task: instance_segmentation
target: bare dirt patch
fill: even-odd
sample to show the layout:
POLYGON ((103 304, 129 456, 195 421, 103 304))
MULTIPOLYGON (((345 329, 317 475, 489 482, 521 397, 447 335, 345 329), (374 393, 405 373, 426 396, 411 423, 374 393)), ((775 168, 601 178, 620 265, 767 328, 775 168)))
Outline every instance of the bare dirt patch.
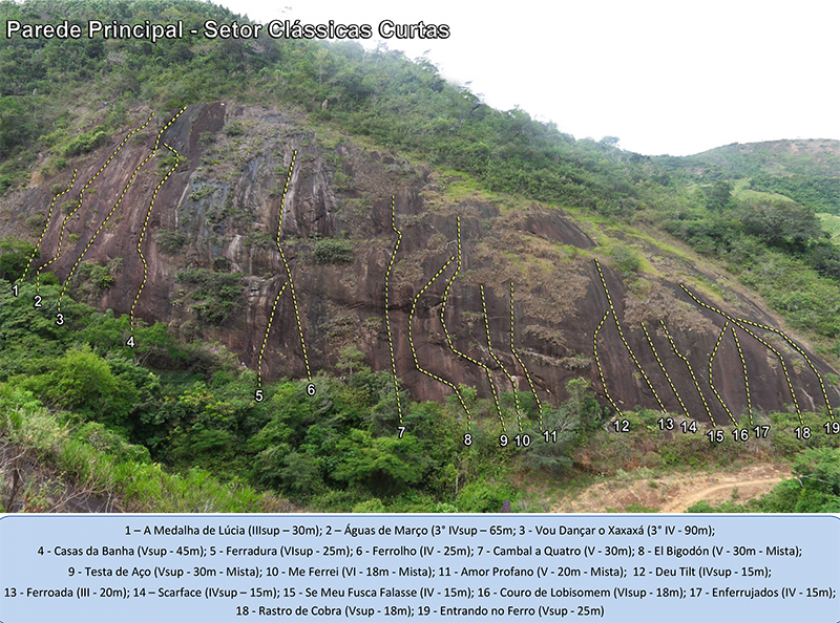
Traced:
POLYGON ((619 475, 585 489, 572 497, 560 501, 551 508, 552 513, 613 512, 642 507, 654 509, 664 513, 681 513, 694 504, 704 500, 714 504, 735 498, 740 502, 759 497, 768 492, 780 481, 790 476, 790 466, 783 464, 761 463, 740 468, 688 474, 683 473, 660 476, 649 476, 633 472, 619 475))

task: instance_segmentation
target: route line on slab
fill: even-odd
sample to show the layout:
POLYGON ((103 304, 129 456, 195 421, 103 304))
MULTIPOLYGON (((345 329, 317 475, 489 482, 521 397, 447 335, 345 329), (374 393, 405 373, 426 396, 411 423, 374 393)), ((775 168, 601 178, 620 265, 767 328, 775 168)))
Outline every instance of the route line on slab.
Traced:
POLYGON ((803 423, 801 412, 792 383, 790 379, 784 359, 780 352, 767 342, 743 325, 735 318, 723 311, 700 301, 684 284, 680 283, 680 287, 699 305, 722 316, 769 349, 776 355, 780 362, 794 404, 801 426, 803 423))
POLYGON ((605 312, 605 313, 593 334, 593 353, 599 375, 605 395, 611 405, 618 415, 621 416, 621 411, 613 400, 609 393, 605 379, 598 352, 598 346, 597 341, 598 335, 606 320, 611 315, 609 310, 605 312))
POLYGON ((175 163, 167 172, 165 176, 156 187, 153 193, 149 206, 145 215, 144 222, 137 245, 137 250, 143 266, 143 276, 141 284, 130 308, 129 316, 130 320, 130 327, 133 335, 135 323, 134 315, 136 306, 145 288, 148 276, 148 267, 147 262, 142 250, 142 245, 157 196, 162 187, 178 166, 180 158, 180 153, 164 142, 164 146, 168 149, 175 155, 177 159, 175 163))
POLYGON ((753 417, 750 392, 746 362, 735 329, 734 324, 730 329, 732 333, 743 369, 748 413, 751 425, 754 425, 754 421, 753 417))
POLYGON ((492 348, 491 338, 484 291, 484 285, 480 285, 480 290, 485 328, 489 354, 497 364, 508 379, 512 386, 517 414, 517 420, 519 432, 523 434, 522 415, 521 408, 515 382, 510 374, 496 355, 492 348))
POLYGON ((40 247, 51 223, 54 207, 59 197, 71 191, 75 183, 78 171, 78 169, 74 169, 73 175, 69 187, 65 190, 55 195, 52 200, 49 209, 44 228, 39 237, 36 245, 32 252, 26 265, 17 282, 18 283, 22 283, 36 255, 40 252, 40 247))
POLYGON ((311 374, 305 342, 300 317, 291 270, 280 242, 282 231, 282 220, 286 197, 292 176, 296 160, 297 150, 293 150, 293 154, 291 163, 285 184, 280 207, 277 231, 275 241, 278 250, 285 270, 292 299, 294 313, 297 325, 300 343, 301 347, 306 371, 307 379, 311 381, 311 374))
POLYGON ((642 376, 657 402, 662 412, 667 412, 653 385, 640 363, 637 359, 625 337, 616 313, 600 264, 597 259, 593 259, 602 283, 609 305, 610 311, 618 331, 620 337, 625 347, 642 376))
POLYGON ((396 227, 395 208, 395 195, 391 196, 391 225, 393 230, 397 235, 397 239, 385 275, 385 313, 390 355, 399 420, 401 427, 403 423, 403 417, 396 365, 394 344, 390 319, 390 276, 392 272, 395 260, 401 243, 402 237, 401 231, 396 227))
MULTIPOLYGON (((444 292, 439 317, 443 329, 446 342, 450 349, 458 356, 483 369, 490 385, 495 407, 497 411, 503 431, 506 432, 506 424, 501 409, 497 393, 490 369, 483 363, 462 352, 455 346, 451 336, 448 331, 445 319, 445 311, 448 298, 449 292, 454 281, 460 272, 462 265, 462 252, 460 232, 460 217, 457 217, 457 264, 455 272, 448 280, 444 292)), ((456 259, 454 255, 452 259, 456 259)))
POLYGON ((708 404, 691 366, 689 360, 678 350, 676 345, 665 324, 664 320, 660 319, 660 323, 671 346, 675 354, 685 363, 707 413, 714 428, 717 428, 717 426, 708 404))
POLYGON ((431 285, 456 258, 453 255, 434 276, 423 287, 414 297, 409 317, 408 334, 410 348, 415 366, 420 372, 452 388, 468 418, 468 429, 471 428, 471 415, 469 410, 459 389, 451 382, 436 375, 420 366, 414 344, 412 329, 413 320, 416 312, 417 303, 422 295, 431 285))
POLYGON ((640 322, 641 326, 656 360, 669 384, 677 399, 684 413, 687 417, 691 417, 689 412, 671 378, 653 343, 652 339, 644 322, 640 322))
POLYGON ((528 370, 515 347, 514 328, 514 282, 510 281, 510 337, 511 351, 518 362, 524 371, 528 383, 539 411, 540 423, 540 431, 545 432, 543 417, 543 408, 536 391, 535 387, 528 370))
POLYGON ((258 359, 258 388, 262 388, 262 363, 266 346, 273 323, 277 305, 289 282, 284 282, 278 292, 274 300, 261 347, 258 359))
POLYGON ((728 416, 737 428, 738 423, 731 412, 727 404, 725 403, 715 387, 713 377, 713 362, 719 347, 729 325, 729 321, 727 320, 715 344, 709 360, 709 380, 710 386, 718 400, 725 410, 728 416))
POLYGON ((141 126, 131 131, 125 136, 123 140, 96 173, 88 181, 81 190, 78 201, 75 208, 69 213, 65 217, 62 222, 56 255, 47 262, 38 268, 36 276, 36 291, 40 293, 40 275, 45 268, 60 258, 67 223, 76 213, 81 207, 83 198, 89 187, 108 166, 114 158, 133 135, 143 130, 148 126, 155 114, 152 112, 146 122, 141 126))

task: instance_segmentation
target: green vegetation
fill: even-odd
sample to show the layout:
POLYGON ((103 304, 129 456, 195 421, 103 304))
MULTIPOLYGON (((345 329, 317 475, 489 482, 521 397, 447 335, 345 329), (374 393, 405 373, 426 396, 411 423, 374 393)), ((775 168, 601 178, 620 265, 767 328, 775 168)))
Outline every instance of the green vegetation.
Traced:
POLYGON ((171 255, 178 253, 188 241, 187 235, 181 231, 173 230, 159 229, 155 234, 155 239, 162 251, 171 255))
POLYGON ((110 137, 105 125, 98 126, 90 131, 76 136, 57 150, 63 157, 69 157, 87 153, 107 143, 110 137))
POLYGON ((705 502, 698 503, 689 508, 687 512, 700 513, 713 513, 717 512, 734 513, 840 513, 840 449, 834 448, 807 449, 796 457, 793 472, 794 478, 780 482, 769 494, 741 505, 734 500, 715 506, 705 502))
POLYGON ((610 250, 609 254, 614 266, 625 278, 630 277, 640 270, 642 266, 642 260, 631 246, 624 244, 616 243, 610 250))
MULTIPOLYGON (((45 311, 32 308, 33 285, 25 282, 16 298, 7 284, 0 291, 0 433, 64 473, 66 477, 123 496, 129 510, 247 512, 278 508, 277 494, 314 510, 369 512, 494 512, 510 501, 522 509, 541 510, 526 491, 514 484, 519 473, 549 473, 559 483, 577 473, 572 464, 586 456, 592 472, 609 474, 638 467, 679 469, 752 461, 763 452, 796 459, 799 452, 840 447, 840 436, 816 434, 803 441, 794 434, 800 420, 793 414, 772 414, 767 422, 774 430, 768 439, 710 444, 701 427, 697 434, 663 435, 657 425, 662 413, 644 410, 622 414, 631 424, 631 433, 616 433, 604 425, 603 412, 585 380, 571 380, 567 387, 569 399, 557 408, 545 404, 544 423, 558 438, 546 444, 539 428, 539 414, 529 393, 519 393, 519 403, 525 409, 523 427, 531 446, 519 447, 509 431, 507 448, 499 447, 501 428, 491 399, 477 399, 474 388, 461 388, 473 415, 472 446, 462 445, 467 419, 454 396, 445 403, 416 402, 402 392, 405 433, 399 440, 393 377, 368 369, 355 346, 342 349, 339 377, 321 374, 313 379, 314 397, 306 381, 285 380, 265 385, 262 402, 253 400, 256 377, 219 346, 177 343, 162 324, 134 329, 136 348, 125 346, 129 318, 100 313, 65 297, 66 327, 58 327, 50 319, 60 286, 42 284, 45 311)), ((503 393, 500 404, 508 424, 516 420, 513 395, 503 393)), ((803 424, 818 432, 826 415, 805 413, 803 424)), ((833 501, 823 491, 818 502, 827 509, 833 501)))
POLYGON ((11 282, 19 279, 35 249, 34 245, 28 242, 12 238, 0 238, 0 279, 4 279, 11 282))
POLYGON ((84 262, 80 264, 77 273, 77 281, 84 285, 81 287, 89 293, 100 294, 105 290, 111 287, 116 281, 115 277, 113 273, 117 272, 121 266, 121 261, 113 261, 104 267, 94 262, 84 262), (91 287, 84 288, 85 285, 91 287))
POLYGON ((759 175, 750 179, 750 188, 757 190, 782 194, 803 205, 817 212, 826 212, 834 214, 840 214, 840 179, 801 175, 779 176, 759 175))
MULTIPOLYGON (((393 379, 388 373, 370 371, 353 348, 342 350, 341 377, 319 376, 312 380, 317 393, 312 397, 307 382, 288 380, 265 385, 263 402, 253 400, 256 377, 221 348, 173 342, 163 324, 135 328, 136 348, 125 347, 129 318, 97 313, 67 297, 63 304, 69 325, 59 328, 30 303, 35 287, 25 282, 18 298, 6 286, 0 287, 0 427, 10 439, 74 478, 123 495, 131 508, 159 510, 222 510, 230 512, 261 510, 272 499, 256 492, 276 492, 312 508, 327 510, 377 509, 397 512, 447 510, 470 512, 496 511, 521 495, 512 481, 516 469, 546 469, 561 475, 571 468, 571 454, 597 430, 603 413, 585 382, 571 381, 569 401, 544 417, 562 429, 558 441, 530 453, 524 448, 499 448, 499 419, 490 416, 474 422, 470 448, 461 443, 466 423, 462 409, 454 398, 445 404, 415 402, 403 393, 405 435, 399 440, 393 379)), ((475 391, 465 387, 473 412, 492 414, 492 401, 475 399, 475 391)), ((526 412, 526 430, 538 448, 538 415, 533 408, 526 412)), ((41 292, 48 308, 57 297, 58 285, 44 285, 41 292)), ((514 422, 513 396, 502 396, 506 417, 514 422)), ((529 394, 520 395, 522 405, 534 404, 529 394)))
MULTIPOLYGON (((321 147, 333 150, 345 137, 401 154, 388 174, 403 175, 406 161, 428 163, 441 172, 442 195, 453 202, 473 198, 498 203, 504 213, 537 200, 566 208, 586 221, 601 247, 595 251, 629 280, 651 268, 649 248, 673 250, 661 237, 662 229, 726 267, 741 283, 754 289, 792 327, 815 339, 818 354, 840 360, 840 248, 823 235, 817 213, 840 214, 839 156, 830 149, 816 158, 781 145, 729 146, 687 158, 650 158, 619 149, 615 138, 577 140, 519 110, 494 111, 467 89, 447 83, 434 65, 381 47, 372 52, 350 42, 208 40, 188 33, 206 20, 246 21, 217 5, 177 0, 94 2, 33 0, 24 4, 0 0, 0 21, 52 22, 56 20, 184 21, 186 39, 164 45, 118 40, 8 40, 0 49, 0 194, 27 187, 38 159, 54 195, 64 189, 47 176, 124 135, 140 104, 164 114, 187 104, 218 100, 289 108, 329 138, 321 147)), ((836 450, 794 438, 792 418, 772 413, 773 437, 767 443, 710 445, 702 434, 665 437, 655 427, 660 414, 642 410, 626 414, 634 433, 616 435, 602 429, 602 411, 586 383, 570 382, 568 402, 543 414, 546 424, 560 432, 556 443, 544 444, 530 395, 519 396, 532 446, 499 448, 500 429, 492 401, 475 399, 475 388, 462 388, 474 418, 471 447, 461 444, 466 418, 457 399, 441 404, 402 400, 407 433, 397 441, 393 378, 370 370, 352 351, 343 351, 340 377, 319 375, 311 397, 306 383, 289 379, 264 386, 264 401, 252 400, 256 379, 218 345, 178 343, 161 324, 132 330, 138 347, 125 347, 129 320, 95 312, 81 303, 109 289, 120 266, 83 263, 62 309, 69 321, 59 329, 53 320, 59 288, 53 275, 43 275, 44 310, 32 309, 33 286, 23 284, 20 298, 11 297, 8 285, 20 277, 35 249, 30 243, 6 237, 0 241, 0 399, 0 428, 8 438, 81 481, 92 481, 146 510, 259 510, 272 500, 258 491, 277 492, 313 509, 368 511, 494 511, 525 495, 515 477, 531 470, 566 476, 584 450, 592 471, 725 464, 765 451, 795 458, 799 486, 790 484, 762 509, 836 509, 836 450)), ((242 302, 242 275, 228 274, 225 258, 214 258, 212 267, 179 271, 174 279, 184 287, 176 303, 194 310, 200 323, 219 325, 227 321, 242 302)), ((351 242, 331 238, 314 241, 314 259, 319 265, 354 261, 351 242)), ((229 187, 225 203, 208 206, 206 220, 216 226, 245 214, 229 187)), ((176 255, 191 241, 183 231, 159 230, 154 237, 163 252, 176 255)), ((354 188, 337 153, 326 154, 339 191, 354 188)), ((244 142, 250 121, 228 122, 219 141, 244 142)), ((275 244, 269 233, 253 232, 247 238, 249 245, 267 250, 275 244)), ((182 161, 167 150, 156 161, 162 175, 182 161)), ((194 189, 188 198, 199 203, 218 189, 209 183, 194 189)), ((368 217, 372 199, 362 196, 345 201, 368 217)), ((515 421, 513 395, 500 397, 507 422, 515 421)), ((44 225, 43 217, 32 215, 23 223, 34 232, 44 225)), ((67 215, 80 205, 67 197, 57 208, 67 215)), ((822 216, 822 226, 837 234, 833 221, 822 216)), ((197 140, 207 145, 214 137, 204 132, 197 140)), ((804 414, 808 423, 823 415, 804 414)))
MULTIPOLYGON (((159 464, 151 462, 148 450, 144 447, 127 443, 124 438, 93 422, 71 427, 39 405, 31 393, 0 383, 0 434, 18 447, 22 453, 50 464, 92 493, 106 492, 121 497, 121 504, 125 510, 135 512, 269 512, 277 507, 270 496, 260 495, 252 488, 240 483, 223 484, 205 471, 194 469, 181 475, 169 473, 159 464)), ((45 496, 28 496, 24 508, 26 512, 47 512, 52 508, 45 496)))
POLYGON ((741 206, 739 214, 744 233, 755 237, 771 246, 785 246, 802 249, 812 240, 821 237, 821 230, 818 218, 813 211, 792 201, 765 201, 747 203, 741 206))
POLYGON ((840 217, 832 214, 822 213, 817 213, 816 215, 820 220, 823 230, 829 234, 832 239, 840 236, 840 217))
POLYGON ((349 241, 332 238, 327 238, 316 241, 314 249, 314 256, 317 263, 321 264, 348 263, 353 260, 353 250, 349 241))
POLYGON ((732 192, 733 188, 731 183, 727 181, 717 181, 711 186, 705 189, 706 197, 706 207, 713 212, 722 212, 733 207, 733 201, 732 192))
POLYGON ((210 324, 220 324, 229 318, 239 303, 242 293, 242 275, 216 272, 206 269, 189 269, 176 273, 176 281, 180 283, 195 286, 189 295, 190 305, 199 315, 202 320, 210 324))

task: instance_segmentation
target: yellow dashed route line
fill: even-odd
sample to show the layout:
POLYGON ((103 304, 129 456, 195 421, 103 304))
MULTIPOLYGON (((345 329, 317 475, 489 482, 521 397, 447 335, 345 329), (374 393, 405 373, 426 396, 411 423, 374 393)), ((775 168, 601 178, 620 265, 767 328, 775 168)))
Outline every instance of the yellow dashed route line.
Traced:
POLYGON ((748 413, 751 425, 754 425, 751 403, 751 399, 750 392, 746 362, 735 329, 734 324, 730 329, 732 333, 743 369, 748 413))
POLYGON ((489 353, 493 359, 501 369, 504 374, 508 379, 512 386, 517 414, 517 419, 519 432, 523 434, 522 418, 522 414, 518 396, 516 389, 516 385, 512 377, 495 354, 492 348, 490 331, 485 298, 484 286, 480 284, 480 290, 486 335, 489 353))
POLYGON ((452 383, 421 367, 419 363, 413 339, 412 326, 417 304, 421 296, 455 259, 453 255, 434 276, 423 287, 414 297, 409 317, 408 335, 410 348, 415 366, 422 373, 452 388, 456 395, 468 418, 468 431, 471 427, 471 415, 467 407, 459 389, 452 383))
POLYGON ((510 343, 511 351, 523 370, 530 388, 532 392, 539 411, 540 423, 540 431, 544 433, 543 409, 530 375, 527 368, 518 353, 515 347, 514 330, 514 282, 510 281, 510 343))
MULTIPOLYGON (((79 265, 111 217, 118 208, 134 181, 139 172, 157 152, 162 135, 177 119, 186 109, 185 106, 167 122, 159 131, 157 135, 154 148, 136 168, 129 179, 116 203, 106 216, 95 232, 74 264, 65 280, 59 296, 57 307, 57 312, 61 314, 61 304, 66 292, 67 288, 79 265)), ((82 192, 84 192, 87 187, 104 169, 110 161, 110 157, 107 163, 103 166, 85 187, 82 192)), ((120 147, 121 148, 133 133, 132 131, 124 140, 120 147)), ((147 126, 153 115, 152 115, 147 122, 147 126)), ((79 207, 81 204, 81 197, 80 195, 79 207)), ((115 151, 111 158, 117 153, 115 151)))
MULTIPOLYGON (((129 316, 130 318, 130 327, 133 334, 134 328, 134 314, 136 306, 144 290, 147 281, 148 273, 148 268, 146 260, 142 250, 142 246, 153 209, 156 198, 162 187, 178 166, 178 161, 167 171, 165 176, 157 186, 154 191, 144 219, 144 223, 137 244, 137 250, 143 266, 143 276, 141 284, 130 308, 129 316)), ((180 158, 180 154, 174 149, 164 142, 164 146, 172 152, 176 157, 180 158)))
POLYGON ((600 264, 597 259, 593 259, 600 277, 609 305, 610 311, 618 331, 620 337, 633 361, 647 384, 657 402, 662 412, 667 412, 650 380, 626 340, 615 310, 600 264))
POLYGON ((688 359, 683 355, 679 351, 663 320, 660 319, 660 323, 671 346, 676 355, 685 363, 703 404, 712 424, 713 428, 717 428, 716 423, 702 391, 696 378, 690 363, 688 359))
POLYGON ((803 424, 801 412, 787 368, 781 353, 770 344, 743 325, 736 319, 721 310, 702 302, 683 284, 679 284, 682 289, 698 304, 714 312, 719 314, 769 349, 776 355, 779 360, 792 397, 793 403, 801 425, 803 424))
POLYGON ((609 309, 604 315, 593 334, 593 351, 594 357, 604 392, 606 397, 613 408, 616 412, 616 414, 620 416, 622 412, 617 406, 611 397, 609 393, 598 353, 597 337, 606 320, 610 315, 609 309))
POLYGON ((311 381, 311 373, 303 333, 296 297, 292 275, 289 265, 280 242, 282 231, 282 222, 283 212, 285 205, 285 200, 295 165, 297 150, 294 150, 291 163, 285 184, 279 212, 277 232, 275 240, 276 246, 280 254, 283 265, 285 270, 292 299, 293 307, 307 376, 307 379, 311 381))
POLYGON ((712 352, 709 361, 709 380, 710 386, 718 400, 725 410, 728 416, 737 428, 738 424, 729 408, 722 398, 719 394, 714 384, 713 377, 713 363, 715 356, 729 325, 727 320, 722 330, 719 335, 712 352))
POLYGON ((457 266, 455 271, 448 281, 443 296, 439 317, 444 332, 446 343, 456 355, 480 367, 484 370, 491 388, 491 392, 501 424, 503 431, 506 432, 506 426, 498 398, 498 394, 489 368, 481 362, 462 352, 456 348, 447 327, 445 320, 445 311, 450 289, 456 278, 459 274, 462 266, 462 254, 460 230, 460 217, 457 217, 457 266))
POLYGON ((157 151, 159 147, 162 136, 165 131, 174 124, 175 121, 186 111, 187 107, 183 107, 166 123, 159 131, 157 135, 155 145, 152 151, 157 151))
POLYGON ((810 359, 805 353, 794 341, 781 331, 772 327, 753 322, 739 318, 739 321, 762 329, 770 331, 779 335, 784 339, 803 357, 817 377, 820 385, 823 396, 831 418, 834 419, 833 409, 830 404, 822 377, 810 359))
POLYGON ((118 208, 134 181, 139 172, 155 154, 154 150, 148 154, 140 164, 135 169, 130 177, 118 199, 86 245, 83 251, 75 262, 65 280, 59 296, 57 308, 58 313, 61 314, 61 304, 67 289, 76 270, 87 253, 111 217, 118 208))
POLYGON ((258 388, 262 388, 262 374, 261 370, 262 362, 270 331, 272 327, 277 305, 281 296, 284 292, 288 282, 284 282, 274 300, 274 301, 261 347, 258 360, 258 388))
POLYGON ((128 133, 120 144, 97 172, 84 186, 80 193, 78 202, 76 206, 70 213, 66 215, 62 222, 59 240, 56 255, 47 262, 39 267, 37 271, 36 284, 36 289, 39 293, 40 287, 40 276, 42 271, 48 266, 59 259, 61 254, 62 246, 67 223, 81 207, 83 196, 89 187, 106 168, 133 135, 145 129, 149 124, 154 116, 153 112, 144 124, 128 133))
POLYGON ((395 196, 392 194, 391 203, 391 225, 398 237, 393 250, 385 276, 385 314, 390 356, 394 381, 394 385, 400 425, 402 426, 403 422, 403 418, 396 366, 394 345, 390 320, 390 284, 389 280, 399 248, 401 243, 402 235, 396 225, 395 212, 395 196))
POLYGON ((39 251, 41 245, 50 225, 55 204, 59 197, 71 191, 75 183, 75 180, 79 169, 74 169, 73 175, 69 187, 65 190, 54 196, 51 202, 44 228, 32 253, 17 283, 22 283, 36 255, 39 251))
POLYGON ((684 413, 687 417, 691 417, 688 410, 683 401, 659 355, 653 343, 652 339, 644 322, 640 322, 641 326, 655 358, 678 401, 684 413))

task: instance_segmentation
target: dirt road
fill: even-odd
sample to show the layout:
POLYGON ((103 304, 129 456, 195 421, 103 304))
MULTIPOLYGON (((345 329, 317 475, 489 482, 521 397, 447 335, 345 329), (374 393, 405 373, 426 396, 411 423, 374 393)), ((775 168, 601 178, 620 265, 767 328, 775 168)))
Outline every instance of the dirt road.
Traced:
POLYGON ((704 500, 714 504, 735 498, 740 501, 756 498, 768 492, 780 481, 790 476, 790 465, 763 463, 731 470, 700 471, 693 473, 680 473, 654 477, 644 473, 633 473, 623 474, 587 488, 574 496, 560 501, 551 508, 551 512, 562 513, 597 512, 624 512, 628 507, 635 510, 650 509, 665 513, 681 513, 694 504, 704 500))
POLYGON ((721 501, 732 497, 732 491, 736 489, 739 500, 753 499, 765 493, 782 480, 782 477, 773 477, 744 481, 726 482, 693 492, 687 492, 683 495, 679 495, 661 508, 659 512, 668 513, 681 513, 691 506, 701 501, 721 501))

